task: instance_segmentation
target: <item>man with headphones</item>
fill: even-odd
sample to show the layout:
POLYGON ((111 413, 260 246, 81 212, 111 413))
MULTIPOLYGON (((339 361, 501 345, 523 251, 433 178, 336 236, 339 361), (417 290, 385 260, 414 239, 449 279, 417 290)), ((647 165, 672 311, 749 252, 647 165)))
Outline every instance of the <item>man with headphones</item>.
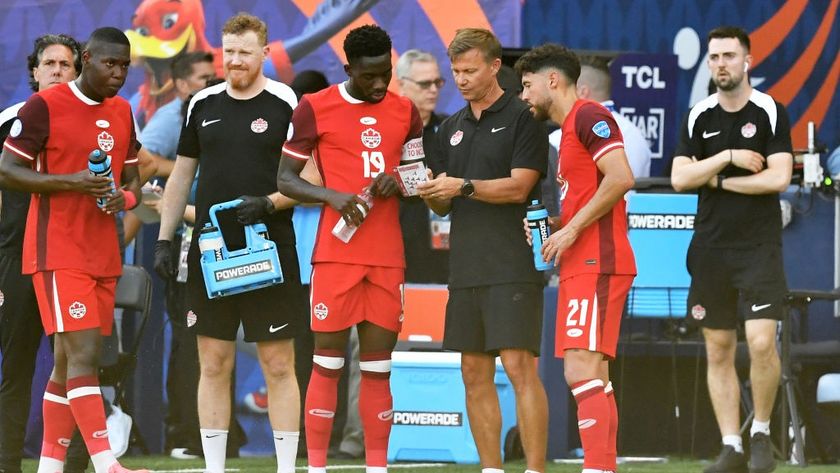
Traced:
POLYGON ((675 190, 698 189, 698 206, 694 235, 688 251, 687 263, 692 279, 688 300, 689 318, 703 328, 708 360, 707 377, 710 396, 722 437, 723 449, 717 460, 703 471, 708 473, 741 472, 769 473, 775 466, 769 436, 770 419, 780 376, 780 363, 775 341, 777 323, 784 316, 784 296, 787 291, 782 258, 779 195, 789 185, 793 163, 789 121, 784 107, 770 96, 751 88, 747 73, 751 59, 749 37, 742 28, 723 26, 712 30, 708 37, 708 65, 718 92, 695 105, 684 121, 672 168, 672 184, 675 190), (751 361, 750 377, 755 415, 750 431, 750 456, 748 465, 740 434, 738 377, 735 368, 736 330, 742 317, 751 361))

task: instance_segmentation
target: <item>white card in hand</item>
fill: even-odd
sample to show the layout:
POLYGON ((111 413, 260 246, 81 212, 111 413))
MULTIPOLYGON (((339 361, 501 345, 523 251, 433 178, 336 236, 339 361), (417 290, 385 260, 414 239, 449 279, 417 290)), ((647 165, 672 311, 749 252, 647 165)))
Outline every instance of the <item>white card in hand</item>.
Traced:
POLYGON ((416 186, 420 183, 427 182, 426 168, 421 160, 413 163, 398 166, 396 169, 400 179, 399 184, 402 190, 404 196, 414 196, 419 195, 416 186))

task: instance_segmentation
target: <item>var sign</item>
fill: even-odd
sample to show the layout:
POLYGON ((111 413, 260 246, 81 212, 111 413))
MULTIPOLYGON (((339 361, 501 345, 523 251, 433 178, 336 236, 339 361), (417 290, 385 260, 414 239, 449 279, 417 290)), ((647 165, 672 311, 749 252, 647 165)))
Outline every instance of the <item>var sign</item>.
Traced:
POLYGON ((609 65, 612 79, 612 96, 617 110, 632 121, 643 133, 651 149, 651 155, 654 159, 651 164, 651 175, 659 175, 664 165, 662 158, 670 159, 673 154, 677 133, 681 120, 677 115, 676 99, 677 95, 677 56, 670 54, 621 54, 609 65))

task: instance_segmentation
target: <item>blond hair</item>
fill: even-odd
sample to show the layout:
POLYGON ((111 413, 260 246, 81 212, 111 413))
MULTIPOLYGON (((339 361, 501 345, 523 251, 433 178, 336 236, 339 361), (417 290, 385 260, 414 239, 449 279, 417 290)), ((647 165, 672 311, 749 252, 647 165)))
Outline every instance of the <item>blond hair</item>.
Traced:
POLYGON ((472 49, 477 49, 483 54, 486 61, 491 62, 496 59, 501 58, 502 52, 502 48, 500 42, 492 32, 488 30, 479 28, 463 28, 457 30, 454 38, 448 47, 447 52, 450 60, 472 49))
POLYGON ((245 12, 240 12, 227 20, 224 25, 222 30, 222 34, 242 35, 250 31, 254 32, 257 35, 259 43, 264 47, 267 43, 267 27, 265 22, 255 16, 245 12))

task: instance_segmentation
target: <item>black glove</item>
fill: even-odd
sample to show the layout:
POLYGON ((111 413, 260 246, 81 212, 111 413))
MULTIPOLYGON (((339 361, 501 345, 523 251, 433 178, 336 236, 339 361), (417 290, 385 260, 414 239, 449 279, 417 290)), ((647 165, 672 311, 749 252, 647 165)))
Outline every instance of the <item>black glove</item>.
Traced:
POLYGON ((159 240, 155 242, 154 253, 154 268, 158 275, 164 280, 168 280, 174 277, 177 273, 177 268, 173 261, 172 246, 172 242, 168 240, 159 240))
POLYGON ((236 207, 237 215, 237 219, 240 224, 246 225, 250 225, 255 223, 274 211, 274 205, 268 196, 241 196, 237 198, 243 201, 236 207))

